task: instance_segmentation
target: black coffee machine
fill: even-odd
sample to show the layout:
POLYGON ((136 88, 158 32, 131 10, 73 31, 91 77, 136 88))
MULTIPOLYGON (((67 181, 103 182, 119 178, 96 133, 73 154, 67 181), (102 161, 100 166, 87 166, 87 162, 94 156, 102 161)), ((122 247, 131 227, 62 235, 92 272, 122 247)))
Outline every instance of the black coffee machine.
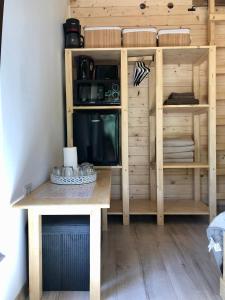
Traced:
POLYGON ((81 34, 81 31, 80 20, 71 18, 66 20, 66 23, 63 24, 64 29, 65 41, 65 48, 83 48, 84 46, 84 38, 81 34))

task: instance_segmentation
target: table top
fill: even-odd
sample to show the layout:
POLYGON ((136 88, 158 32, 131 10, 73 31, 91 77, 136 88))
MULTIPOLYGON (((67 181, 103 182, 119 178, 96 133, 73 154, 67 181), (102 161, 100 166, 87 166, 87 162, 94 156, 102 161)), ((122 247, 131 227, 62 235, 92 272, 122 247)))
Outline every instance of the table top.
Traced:
POLYGON ((47 182, 41 185, 36 189, 28 196, 17 202, 12 205, 15 208, 26 209, 43 207, 64 206, 94 207, 105 208, 110 208, 111 177, 111 170, 102 170, 97 172, 97 181, 93 183, 89 184, 81 185, 58 185, 47 182))

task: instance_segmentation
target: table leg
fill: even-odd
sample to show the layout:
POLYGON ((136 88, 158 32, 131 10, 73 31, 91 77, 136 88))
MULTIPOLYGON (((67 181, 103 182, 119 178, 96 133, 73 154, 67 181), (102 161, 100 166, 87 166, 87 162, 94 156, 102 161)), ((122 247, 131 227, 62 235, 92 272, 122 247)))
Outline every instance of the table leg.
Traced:
POLYGON ((108 229, 108 216, 107 209, 102 209, 102 227, 103 231, 107 231, 108 229))
POLYGON ((100 300, 101 288, 101 208, 97 208, 91 212, 90 217, 90 300, 100 300))
POLYGON ((42 223, 41 216, 33 210, 28 210, 28 219, 29 241, 29 299, 32 300, 40 300, 42 296, 42 231, 41 227, 42 223))

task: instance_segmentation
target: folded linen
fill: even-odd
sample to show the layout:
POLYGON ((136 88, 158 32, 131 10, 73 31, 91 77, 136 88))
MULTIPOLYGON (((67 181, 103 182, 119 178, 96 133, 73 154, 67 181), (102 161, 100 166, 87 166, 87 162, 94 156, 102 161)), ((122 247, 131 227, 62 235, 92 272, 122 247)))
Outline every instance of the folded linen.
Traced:
POLYGON ((189 158, 193 159, 194 157, 194 155, 193 151, 189 151, 191 152, 187 152, 173 153, 164 153, 164 159, 184 159, 189 158))
POLYGON ((169 163, 180 163, 193 162, 193 158, 185 158, 183 159, 164 159, 164 162, 169 163))
POLYGON ((172 147, 174 146, 168 147, 164 147, 163 151, 165 153, 163 154, 170 153, 178 153, 189 152, 193 152, 195 148, 195 146, 193 145, 189 145, 191 146, 184 146, 172 147))
POLYGON ((199 100, 198 99, 190 98, 178 98, 176 99, 167 99, 164 103, 164 105, 197 105, 199 104, 199 100))
POLYGON ((197 105, 199 104, 199 100, 197 98, 196 100, 193 92, 180 93, 176 93, 174 92, 170 94, 167 100, 165 100, 164 105, 197 105))
POLYGON ((193 92, 189 92, 179 93, 174 92, 170 94, 168 98, 169 99, 177 99, 177 98, 179 99, 183 97, 186 98, 195 98, 194 94, 193 92))
POLYGON ((178 147, 189 146, 194 145, 194 142, 192 138, 191 137, 187 137, 185 138, 165 138, 163 142, 163 146, 166 147, 178 147))

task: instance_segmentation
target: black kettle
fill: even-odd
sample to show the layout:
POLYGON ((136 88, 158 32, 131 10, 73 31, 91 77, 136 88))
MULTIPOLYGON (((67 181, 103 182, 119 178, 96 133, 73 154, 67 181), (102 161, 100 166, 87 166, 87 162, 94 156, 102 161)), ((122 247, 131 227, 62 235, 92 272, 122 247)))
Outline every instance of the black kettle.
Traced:
POLYGON ((77 79, 80 80, 89 80, 93 79, 94 71, 94 61, 91 57, 82 55, 83 56, 80 56, 76 57, 77 76, 77 79))
POLYGON ((66 23, 63 24, 64 29, 65 41, 65 48, 83 48, 84 46, 84 38, 81 34, 81 28, 79 20, 71 18, 66 20, 66 23))

